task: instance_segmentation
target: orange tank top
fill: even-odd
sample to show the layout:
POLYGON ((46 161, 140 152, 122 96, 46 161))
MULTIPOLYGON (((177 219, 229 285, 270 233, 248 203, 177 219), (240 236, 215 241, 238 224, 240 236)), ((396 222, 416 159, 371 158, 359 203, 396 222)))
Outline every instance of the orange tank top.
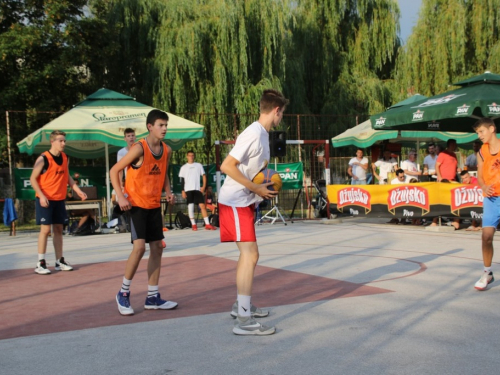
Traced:
POLYGON ((500 157, 498 154, 492 155, 490 152, 488 144, 483 144, 480 150, 480 155, 483 160, 483 164, 482 175, 485 185, 493 185, 494 189, 494 196, 500 196, 500 157))
POLYGON ((161 196, 168 167, 168 148, 162 141, 160 155, 153 154, 146 140, 142 139, 136 143, 133 147, 142 147, 144 152, 142 165, 138 166, 130 165, 127 170, 125 185, 125 192, 130 203, 134 206, 149 209, 160 207, 161 196))
POLYGON ((47 151, 41 154, 45 156, 48 162, 48 166, 47 170, 38 176, 37 181, 43 193, 48 200, 60 201, 66 199, 67 189, 69 176, 68 167, 68 160, 65 153, 61 153, 62 159, 63 160, 61 165, 57 164, 53 156, 50 152, 47 151))

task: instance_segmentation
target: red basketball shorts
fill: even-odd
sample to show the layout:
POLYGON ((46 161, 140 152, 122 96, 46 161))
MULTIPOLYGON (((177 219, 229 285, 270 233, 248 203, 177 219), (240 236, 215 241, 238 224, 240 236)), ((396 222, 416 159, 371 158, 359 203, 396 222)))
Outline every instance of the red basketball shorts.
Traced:
POLYGON ((227 206, 219 203, 219 218, 221 242, 256 242, 256 238, 254 222, 254 216, 255 208, 254 204, 246 207, 237 207, 227 206))

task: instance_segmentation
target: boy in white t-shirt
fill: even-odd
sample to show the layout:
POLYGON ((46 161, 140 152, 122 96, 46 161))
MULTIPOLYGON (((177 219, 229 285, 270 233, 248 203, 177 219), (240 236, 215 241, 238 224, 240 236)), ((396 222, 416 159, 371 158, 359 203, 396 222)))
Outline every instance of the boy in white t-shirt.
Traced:
POLYGON ((179 174, 182 190, 182 197, 187 200, 188 209, 188 213, 192 226, 192 231, 197 231, 197 227, 195 219, 194 210, 195 204, 199 206, 205 223, 205 230, 216 230, 216 228, 210 225, 208 215, 205 204, 204 194, 207 184, 207 178, 203 166, 199 163, 195 162, 195 152, 191 150, 186 153, 187 163, 181 167, 179 174), (200 188, 200 177, 202 176, 203 184, 200 188))
POLYGON ((221 171, 227 175, 219 195, 219 214, 221 242, 235 242, 240 252, 236 273, 237 293, 237 300, 233 305, 231 316, 235 317, 236 321, 233 328, 233 333, 239 335, 269 335, 275 333, 275 327, 267 327, 257 322, 254 317, 266 317, 270 312, 255 307, 251 303, 251 297, 254 274, 259 255, 255 232, 254 219, 255 206, 263 200, 275 197, 278 193, 267 189, 273 183, 259 184, 252 183, 252 179, 263 169, 267 167, 270 158, 269 139, 269 131, 280 124, 288 100, 279 92, 275 90, 264 90, 260 100, 260 113, 259 120, 246 128, 238 137, 234 147, 221 165, 221 171))
POLYGON ((385 150, 383 154, 383 158, 379 160, 372 164, 373 171, 374 175, 378 180, 380 185, 391 183, 387 180, 388 178, 388 173, 393 172, 397 165, 397 161, 391 156, 391 152, 389 150, 385 150), (379 169, 379 173, 377 173, 377 168, 379 169))

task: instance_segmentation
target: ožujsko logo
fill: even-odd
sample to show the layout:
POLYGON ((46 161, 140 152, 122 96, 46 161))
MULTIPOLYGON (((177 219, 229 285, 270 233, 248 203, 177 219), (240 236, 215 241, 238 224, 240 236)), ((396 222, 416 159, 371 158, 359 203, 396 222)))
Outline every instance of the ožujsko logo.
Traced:
POLYGON ((481 188, 477 186, 470 185, 468 186, 463 186, 451 189, 450 191, 451 195, 451 210, 453 214, 459 216, 459 210, 462 209, 472 207, 482 207, 484 198, 483 193, 481 188))
POLYGON ((488 114, 500 114, 500 105, 496 104, 497 103, 487 104, 489 110, 488 114))
POLYGON ((356 187, 351 188, 346 188, 342 189, 337 192, 337 209, 341 212, 343 212, 343 207, 348 206, 360 206, 365 208, 365 214, 368 214, 371 210, 371 194, 366 190, 356 187))
POLYGON ((419 121, 423 120, 424 112, 425 111, 416 110, 418 111, 413 113, 413 117, 412 121, 419 121))
POLYGON ((392 189, 388 191, 388 210, 391 214, 395 215, 395 209, 399 207, 408 206, 418 207, 422 209, 422 214, 424 215, 429 212, 430 208, 429 199, 429 194, 427 189, 421 187, 415 186, 403 186, 392 189))
POLYGON ((376 120, 375 126, 381 126, 385 125, 386 118, 380 117, 381 118, 377 119, 376 120))
POLYGON ((470 106, 463 104, 462 106, 458 107, 457 106, 457 111, 455 115, 458 116, 467 116, 469 111, 470 106))

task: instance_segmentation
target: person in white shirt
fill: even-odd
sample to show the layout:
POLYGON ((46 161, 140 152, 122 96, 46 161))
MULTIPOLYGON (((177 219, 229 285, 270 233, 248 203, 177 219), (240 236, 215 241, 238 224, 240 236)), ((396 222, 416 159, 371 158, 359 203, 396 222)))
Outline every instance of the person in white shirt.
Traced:
POLYGON ((204 194, 207 184, 207 178, 203 167, 201 164, 194 161, 195 157, 195 152, 191 150, 186 153, 187 163, 182 166, 179 173, 182 191, 182 197, 187 200, 188 210, 188 215, 191 221, 193 231, 197 231, 197 227, 194 212, 194 208, 195 204, 199 206, 205 223, 205 230, 216 230, 216 228, 210 225, 208 215, 205 204, 204 194), (200 177, 202 176, 203 184, 200 188, 200 177))
POLYGON ((397 166, 397 161, 391 157, 391 153, 388 149, 383 152, 383 158, 374 163, 372 163, 372 167, 374 176, 378 179, 380 186, 388 183, 387 179, 389 172, 393 172, 395 167, 397 166), (379 173, 377 173, 377 168, 379 169, 379 173))
POLYGON ((260 115, 258 121, 251 124, 239 135, 233 148, 220 167, 221 171, 227 175, 218 198, 219 218, 221 242, 235 242, 240 252, 236 270, 237 300, 232 306, 231 315, 238 320, 233 327, 233 333, 239 335, 269 335, 275 333, 276 328, 263 325, 254 318, 269 316, 269 311, 258 308, 253 305, 251 299, 254 275, 259 255, 254 222, 255 206, 265 199, 272 199, 278 193, 269 189, 271 183, 257 184, 252 181, 259 172, 267 167, 270 159, 269 131, 279 125, 288 101, 279 91, 270 89, 264 91, 260 99, 260 115))
POLYGON ((401 165, 401 169, 403 169, 405 173, 407 182, 412 178, 416 178, 418 179, 422 174, 422 172, 418 170, 418 167, 416 161, 416 152, 415 150, 411 150, 409 154, 408 159, 402 162, 401 165))
POLYGON ((351 185, 366 185, 367 172, 368 166, 368 159, 363 156, 363 149, 358 148, 356 152, 356 157, 352 158, 349 162, 348 173, 352 178, 351 185))
POLYGON ((424 172, 426 169, 429 175, 434 175, 436 170, 435 166, 437 159, 436 149, 435 145, 432 143, 428 145, 428 150, 429 154, 425 157, 423 162, 424 166, 424 172))
MULTIPOLYGON (((126 155, 130 148, 136 141, 136 139, 135 130, 131 128, 126 128, 124 132, 124 139, 127 145, 127 146, 121 149, 117 152, 117 162, 118 162, 126 155)), ((123 170, 123 171, 119 171, 119 178, 122 190, 123 190, 124 186, 124 172, 126 176, 126 170, 123 170)))
POLYGON ((396 172, 396 179, 395 177, 392 181, 391 179, 391 185, 400 184, 405 184, 406 182, 406 178, 405 173, 403 169, 398 169, 396 172))
POLYGON ((482 145, 483 144, 479 141, 475 141, 473 144, 473 148, 474 152, 466 158, 465 166, 466 166, 468 171, 477 171, 477 155, 482 145))

